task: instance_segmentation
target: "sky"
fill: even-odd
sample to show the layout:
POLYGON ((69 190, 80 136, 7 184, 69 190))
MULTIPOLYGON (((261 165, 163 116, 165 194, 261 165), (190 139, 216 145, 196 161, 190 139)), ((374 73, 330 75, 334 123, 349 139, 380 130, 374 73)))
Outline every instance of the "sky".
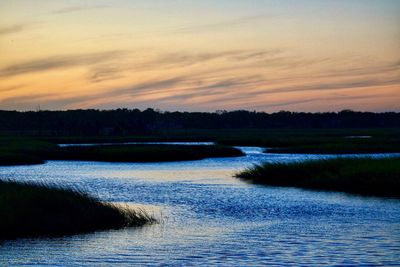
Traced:
POLYGON ((137 108, 141 109, 152 108, 168 111, 206 111, 243 109, 272 112, 280 110, 318 112, 348 109, 363 111, 400 111, 400 1, 396 0, 198 0, 121 0, 107 1, 39 0, 0 0, 0 110, 43 110, 137 108))

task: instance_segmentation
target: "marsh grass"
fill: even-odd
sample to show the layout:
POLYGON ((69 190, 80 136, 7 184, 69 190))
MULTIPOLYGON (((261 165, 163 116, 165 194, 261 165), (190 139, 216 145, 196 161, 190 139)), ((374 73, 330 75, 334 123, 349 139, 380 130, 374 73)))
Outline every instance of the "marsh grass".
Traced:
POLYGON ((342 154, 351 153, 357 154, 366 153, 379 153, 400 152, 400 128, 392 129, 257 129, 183 129, 161 134, 154 134, 146 136, 110 136, 46 137, 14 137, 0 136, 0 165, 40 164, 49 159, 108 161, 113 162, 158 162, 202 159, 212 157, 226 157, 243 156, 241 152, 229 146, 254 146, 267 147, 266 153, 342 154), (213 146, 184 146, 162 145, 128 145, 118 144, 118 142, 132 142, 135 141, 207 141, 216 142, 221 145, 213 146), (56 143, 115 143, 105 148, 99 146, 89 147, 78 147, 59 149, 56 143), (345 138, 349 136, 371 136, 371 138, 345 138))
POLYGON ((357 154, 361 153, 400 152, 400 129, 339 129, 323 130, 301 129, 277 129, 275 130, 260 130, 236 131, 221 133, 217 140, 219 144, 241 146, 257 146, 270 148, 265 152, 282 153, 298 153, 329 154, 342 153, 346 154, 351 153, 357 154), (346 138, 349 136, 370 136, 370 138, 346 138))
POLYGON ((364 195, 393 197, 400 198, 400 158, 383 158, 379 159, 369 158, 335 158, 337 159, 317 160, 300 162, 284 163, 266 163, 252 167, 234 175, 238 178, 254 183, 274 186, 295 187, 310 189, 339 191, 364 195))
POLYGON ((155 219, 144 211, 103 202, 80 191, 76 190, 46 185, 47 184, 37 184, 0 180, 0 239, 9 239, 21 237, 38 236, 56 236, 88 232, 105 229, 115 229, 133 226, 139 226, 149 223, 155 222, 155 219))
POLYGON ((1 137, 0 140, 0 166, 16 165, 33 164, 41 164, 45 162, 45 155, 53 153, 57 150, 57 145, 51 143, 40 141, 24 138, 1 137))
POLYGON ((268 153, 284 153, 317 154, 352 154, 375 153, 393 153, 400 152, 400 140, 393 140, 362 139, 347 139, 343 138, 343 140, 334 140, 326 142, 322 141, 318 143, 307 142, 294 144, 280 147, 275 147, 267 149, 263 152, 268 153))
POLYGON ((240 150, 232 147, 216 145, 205 146, 203 145, 171 145, 153 144, 143 145, 139 144, 131 145, 122 144, 108 145, 80 146, 58 147, 57 144, 25 138, 2 137, 0 140, 0 166, 31 164, 39 164, 43 163, 47 160, 78 160, 116 162, 160 162, 175 161, 196 160, 214 157, 235 157, 244 155, 240 150))
POLYGON ((165 135, 133 136, 117 137, 119 136, 101 137, 90 136, 82 137, 65 137, 41 138, 47 142, 70 143, 91 143, 104 142, 108 143, 119 142, 142 141, 208 141, 227 146, 250 146, 267 147, 266 153, 286 153, 341 154, 381 153, 400 152, 400 128, 393 128, 391 129, 185 129, 180 131, 176 130, 165 135), (370 138, 346 138, 350 136, 370 136, 370 138))
POLYGON ((232 147, 218 146, 212 145, 208 146, 200 145, 119 145, 109 145, 105 146, 99 145, 97 146, 72 146, 59 148, 58 152, 47 156, 48 159, 63 160, 81 160, 96 161, 119 162, 157 162, 174 161, 197 160, 213 157, 235 157, 245 155, 240 150, 232 147))

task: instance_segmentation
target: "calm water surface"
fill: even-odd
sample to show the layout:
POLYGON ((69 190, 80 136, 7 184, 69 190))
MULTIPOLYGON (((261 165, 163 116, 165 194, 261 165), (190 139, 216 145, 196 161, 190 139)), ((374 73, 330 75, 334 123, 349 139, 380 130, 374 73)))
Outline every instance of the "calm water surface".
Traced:
POLYGON ((0 177, 28 181, 40 181, 74 187, 94 194, 107 201, 143 204, 149 212, 160 219, 161 223, 140 228, 96 232, 89 234, 47 239, 22 239, 0 243, 0 266, 27 266, 31 265, 68 266, 192 265, 247 266, 277 265, 281 266, 300 265, 386 265, 400 265, 400 201, 396 200, 360 197, 337 193, 318 192, 288 188, 275 188, 247 184, 231 177, 237 171, 263 161, 278 162, 311 159, 332 156, 277 154, 263 154, 261 148, 242 148, 246 153, 246 157, 210 159, 198 161, 163 163, 111 163, 89 162, 51 161, 44 165, 9 167, 0 167, 0 177))

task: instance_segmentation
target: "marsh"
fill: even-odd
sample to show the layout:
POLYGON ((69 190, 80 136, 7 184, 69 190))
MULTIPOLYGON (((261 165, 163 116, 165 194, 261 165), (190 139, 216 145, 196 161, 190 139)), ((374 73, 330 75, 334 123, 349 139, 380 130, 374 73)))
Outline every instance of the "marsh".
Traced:
MULTIPOLYGON (((247 156, 228 158, 212 158, 195 161, 152 163, 118 163, 75 161, 51 161, 41 165, 0 167, 0 175, 4 178, 13 178, 22 181, 43 181, 77 187, 86 192, 96 195, 103 201, 143 204, 155 208, 147 210, 163 223, 143 227, 106 231, 49 239, 27 239, 3 242, 0 248, 1 263, 13 262, 16 266, 30 263, 51 265, 58 264, 94 265, 98 264, 147 265, 161 264, 180 265, 191 264, 195 258, 197 264, 214 265, 224 264, 242 266, 251 263, 288 265, 293 263, 307 265, 380 264, 395 264, 399 262, 398 251, 400 247, 400 202, 393 199, 362 197, 342 193, 320 192, 291 188, 279 188, 249 184, 232 177, 236 172, 263 162, 288 162, 336 157, 331 155, 293 154, 268 154, 258 147, 240 147, 247 156)), ((395 156, 399 154, 377 154, 373 157, 395 156)))

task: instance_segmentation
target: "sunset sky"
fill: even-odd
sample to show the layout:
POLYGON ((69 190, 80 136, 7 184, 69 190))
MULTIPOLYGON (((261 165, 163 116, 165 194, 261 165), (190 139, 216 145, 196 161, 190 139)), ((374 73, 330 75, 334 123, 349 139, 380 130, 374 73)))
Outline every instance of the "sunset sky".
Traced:
POLYGON ((335 111, 346 109, 369 111, 400 111, 400 1, 396 0, 228 0, 148 0, 144 1, 124 0, 104 1, 0 0, 0 108, 9 110, 60 109, 95 108, 106 109, 123 107, 144 109, 148 107, 167 110, 207 111, 245 109, 271 112, 280 110, 301 111, 335 111))

